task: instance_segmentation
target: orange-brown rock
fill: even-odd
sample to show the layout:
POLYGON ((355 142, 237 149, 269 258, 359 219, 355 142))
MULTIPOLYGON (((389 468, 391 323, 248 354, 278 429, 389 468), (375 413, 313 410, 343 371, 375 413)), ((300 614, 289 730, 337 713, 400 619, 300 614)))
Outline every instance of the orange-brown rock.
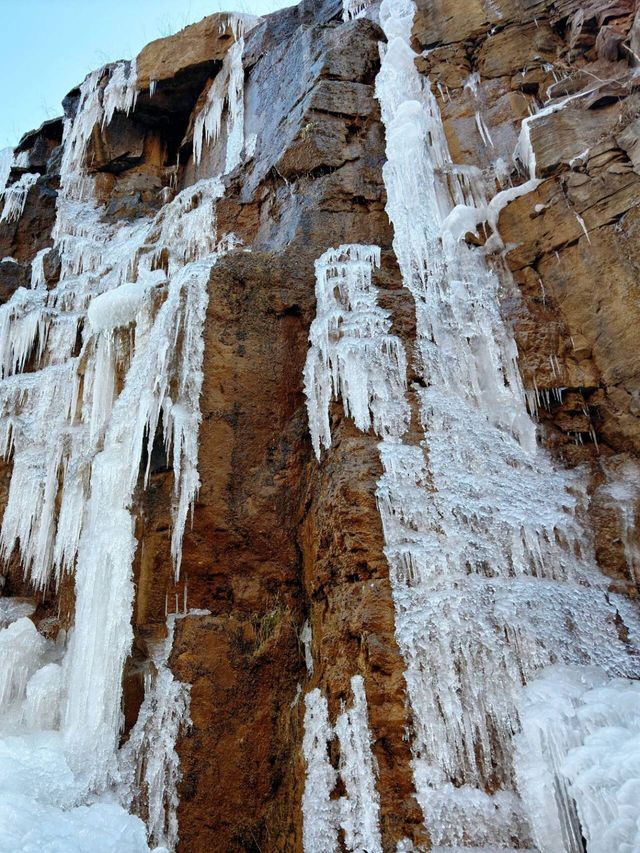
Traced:
POLYGON ((213 62, 222 60, 233 41, 233 36, 229 20, 229 15, 216 13, 186 27, 177 34, 152 41, 142 49, 137 58, 137 85, 140 90, 148 89, 151 81, 159 82, 178 77, 195 68, 204 66, 213 67, 213 62))

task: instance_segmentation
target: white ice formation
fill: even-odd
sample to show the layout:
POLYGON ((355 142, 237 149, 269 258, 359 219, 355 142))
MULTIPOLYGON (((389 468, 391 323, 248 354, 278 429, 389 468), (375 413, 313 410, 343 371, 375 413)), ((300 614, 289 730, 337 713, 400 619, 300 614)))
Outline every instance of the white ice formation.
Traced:
POLYGON ((343 0, 343 21, 347 22, 356 18, 363 16, 366 11, 371 5, 372 0, 343 0))
MULTIPOLYGON (((160 434, 173 468, 172 555, 177 576, 186 521, 198 491, 198 440, 204 344, 203 333, 211 271, 221 253, 234 246, 233 235, 216 236, 216 202, 225 191, 220 176, 205 178, 182 190, 154 216, 128 221, 105 222, 95 191, 95 180, 84 167, 87 145, 95 126, 107 126, 116 113, 133 110, 137 95, 135 63, 121 62, 90 74, 80 87, 77 109, 64 122, 61 180, 53 238, 62 263, 59 284, 47 290, 44 249, 33 261, 31 289, 20 288, 0 310, 0 453, 12 462, 12 476, 0 536, 3 557, 18 552, 25 575, 40 590, 57 585, 65 572, 75 575, 75 614, 68 638, 62 630, 55 643, 40 634, 29 617, 33 609, 0 598, 0 852, 19 853, 40 849, 60 853, 145 853, 173 849, 177 840, 176 788, 179 772, 175 743, 180 727, 188 721, 188 687, 176 681, 167 666, 174 629, 170 618, 168 641, 157 650, 140 715, 125 746, 121 747, 123 670, 132 646, 133 564, 137 543, 134 533, 136 490, 147 485, 152 446, 160 434), (146 825, 127 808, 145 816, 146 825)), ((243 133, 243 81, 241 41, 231 49, 230 70, 219 96, 233 112, 225 172, 239 162, 243 133)), ((3 220, 20 216, 26 192, 39 176, 27 173, 4 191, 3 220)), ((4 152, 0 158, 0 180, 7 181, 13 158, 4 152)))
POLYGON ((175 746, 181 729, 189 719, 189 687, 176 679, 167 664, 172 650, 176 619, 181 617, 173 614, 168 617, 168 635, 153 656, 153 672, 147 676, 144 700, 128 741, 120 752, 119 759, 123 782, 121 786, 123 804, 130 809, 134 803, 145 805, 147 830, 151 842, 173 850, 178 840, 177 808, 178 804, 177 785, 180 776, 179 759, 175 746))
MULTIPOLYGON (((404 285, 414 297, 417 330, 413 368, 421 379, 407 394, 403 343, 389 334, 389 317, 378 305, 371 272, 380 257, 373 246, 343 246, 322 255, 316 269, 317 317, 312 327, 305 379, 310 428, 316 454, 330 445, 329 403, 337 396, 358 427, 378 434, 383 473, 377 492, 396 611, 396 636, 406 664, 406 682, 415 730, 413 741, 415 787, 432 844, 440 850, 508 850, 538 844, 541 853, 579 853, 580 831, 590 838, 590 850, 632 851, 640 808, 633 796, 636 769, 622 767, 624 747, 606 759, 603 741, 617 725, 631 741, 639 736, 638 715, 616 716, 616 697, 638 696, 632 680, 640 675, 640 623, 629 600, 609 593, 580 520, 585 493, 580 474, 556 469, 537 441, 517 366, 515 341, 501 317, 498 296, 501 282, 483 252, 460 239, 486 217, 487 203, 470 169, 451 162, 436 99, 415 65, 410 39, 415 6, 408 0, 383 0, 379 19, 387 37, 376 85, 387 141, 387 161, 383 171, 396 253, 404 285), (533 687, 550 666, 558 673, 598 673, 606 692, 582 697, 584 723, 568 712, 559 747, 546 730, 555 731, 553 708, 533 721, 544 729, 538 752, 514 746, 514 732, 528 736, 532 723, 524 683, 533 687), (572 828, 565 838, 544 843, 545 814, 572 828), (414 404, 423 434, 419 444, 407 434, 409 401, 414 404), (526 780, 537 774, 552 780, 537 797, 526 780), (616 847, 605 833, 605 807, 616 821, 616 847), (590 794, 589 778, 604 787, 590 794)), ((494 202, 494 210, 535 186, 535 163, 529 155, 530 181, 494 202)))
POLYGON ((193 135, 193 145, 194 163, 199 164, 202 160, 205 145, 210 148, 220 139, 224 114, 226 122, 225 174, 231 172, 240 161, 245 142, 244 137, 244 72, 242 62, 245 29, 252 19, 248 16, 246 22, 243 16, 237 16, 234 20, 234 32, 236 40, 225 55, 221 69, 210 85, 204 105, 195 120, 193 135))
POLYGON ((13 149, 9 147, 0 149, 0 194, 4 191, 9 177, 14 155, 13 149))
POLYGON ((368 724, 367 703, 363 678, 357 674, 351 679, 352 705, 342 710, 333 727, 330 722, 327 700, 318 688, 309 692, 305 698, 303 753, 307 768, 302 805, 303 811, 303 847, 306 853, 336 853, 340 849, 338 831, 342 829, 346 850, 356 853, 383 853, 379 825, 379 799, 375 785, 376 767, 371 748, 372 742, 368 724), (331 764, 328 748, 335 736, 338 740, 340 757, 337 771, 331 764), (331 798, 339 777, 347 793, 336 799, 331 798))
POLYGON ((380 249, 370 246, 347 245, 326 252, 316 263, 316 317, 310 329, 311 348, 304 375, 308 412, 315 452, 319 457, 321 448, 331 446, 329 407, 331 399, 341 397, 347 414, 362 431, 372 428, 380 435, 402 436, 408 426, 409 408, 405 400, 406 378, 406 358, 401 342, 389 332, 391 324, 388 313, 377 305, 377 291, 372 282, 372 267, 380 263, 380 249))
POLYGON ((522 730, 516 739, 516 768, 519 787, 528 805, 535 842, 541 852, 586 850, 590 853, 632 853, 640 848, 640 812, 638 807, 640 788, 640 682, 623 679, 611 679, 598 667, 555 665, 545 670, 525 688, 521 712, 522 730))
POLYGON ((606 482, 597 490, 599 495, 614 511, 618 517, 625 559, 630 574, 636 581, 640 583, 640 545, 637 538, 638 520, 638 511, 640 507, 640 466, 629 460, 616 469, 609 466, 605 467, 606 482))
POLYGON ((26 173, 21 176, 19 180, 5 188, 2 192, 3 206, 0 215, 0 222, 5 221, 14 221, 20 218, 23 212, 29 190, 34 186, 40 176, 39 173, 26 173))

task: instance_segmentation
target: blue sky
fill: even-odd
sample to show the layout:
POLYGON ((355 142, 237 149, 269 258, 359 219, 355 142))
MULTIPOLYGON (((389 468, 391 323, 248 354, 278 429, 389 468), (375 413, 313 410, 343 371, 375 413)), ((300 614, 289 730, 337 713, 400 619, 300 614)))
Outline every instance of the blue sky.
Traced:
POLYGON ((147 0, 0 0, 0 27, 2 34, 2 47, 0 51, 0 148, 16 144, 23 133, 40 125, 44 120, 61 114, 61 100, 68 91, 80 82, 89 71, 113 60, 134 57, 147 42, 172 33, 213 12, 230 9, 261 14, 292 4, 294 0, 147 0))

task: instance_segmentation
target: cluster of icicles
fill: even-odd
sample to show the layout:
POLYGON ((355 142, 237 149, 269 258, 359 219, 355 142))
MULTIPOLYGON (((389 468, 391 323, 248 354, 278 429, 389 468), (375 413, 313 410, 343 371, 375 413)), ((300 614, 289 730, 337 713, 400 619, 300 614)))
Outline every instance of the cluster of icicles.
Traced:
POLYGON ((342 829, 347 850, 383 853, 379 825, 379 799, 375 785, 375 766, 371 748, 371 736, 368 725, 367 703, 362 675, 355 675, 351 680, 353 699, 351 707, 340 712, 334 727, 330 725, 327 700, 317 688, 309 692, 305 698, 305 729, 303 743, 303 753, 308 769, 302 804, 304 818, 303 833, 303 847, 305 851, 339 852, 339 830, 342 829), (340 746, 340 758, 338 772, 331 764, 328 753, 329 745, 336 735, 340 746), (332 798, 339 778, 346 793, 339 798, 332 798))
MULTIPOLYGON (((45 849, 61 853, 137 853, 174 848, 177 840, 176 787, 179 771, 174 745, 180 727, 188 720, 189 689, 174 679, 167 665, 173 629, 170 617, 168 640, 156 652, 141 712, 125 746, 121 748, 123 669, 132 644, 134 529, 134 492, 140 480, 146 486, 153 443, 160 427, 173 469, 172 552, 176 574, 180 567, 181 544, 189 510, 200 487, 197 466, 204 328, 211 268, 232 240, 216 238, 215 208, 224 190, 220 177, 203 179, 179 193, 153 217, 113 223, 104 222, 94 191, 94 178, 84 169, 86 146, 96 125, 107 126, 117 111, 128 113, 137 97, 135 63, 122 62, 91 73, 81 85, 76 114, 65 118, 61 175, 53 249, 40 252, 33 262, 31 289, 20 288, 0 312, 0 453, 12 462, 12 477, 0 534, 0 547, 5 558, 17 551, 26 575, 37 589, 51 588, 69 571, 75 574, 75 613, 72 630, 50 641, 36 630, 28 604, 0 598, 0 851, 45 849), (60 283, 48 290, 43 272, 48 251, 60 253, 60 283), (144 810, 147 825, 129 811, 135 803, 144 810)), ((233 27, 238 38, 225 65, 224 90, 215 94, 227 107, 226 171, 240 160, 243 134, 242 22, 233 27)), ((39 175, 26 172, 3 192, 2 220, 21 216, 26 194, 39 175)), ((25 167, 24 155, 0 157, 3 188, 12 169, 25 167)), ((207 138, 220 136, 220 116, 214 134, 205 119, 207 138)))
MULTIPOLYGON (((377 433, 383 473, 376 489, 396 610, 396 637, 406 665, 406 684, 414 725, 412 742, 415 789, 434 850, 538 849, 542 853, 583 853, 585 840, 590 853, 631 853, 640 849, 640 686, 640 623, 629 599, 608 593, 579 520, 584 488, 578 476, 556 469, 538 444, 517 367, 515 342, 500 317, 497 277, 482 251, 461 241, 454 223, 470 209, 474 226, 490 208, 478 187, 469 185, 468 170, 451 162, 435 97, 415 66, 410 37, 415 7, 409 0, 383 0, 379 19, 387 37, 376 85, 387 141, 387 161, 383 171, 401 279, 414 298, 417 330, 412 367, 422 382, 407 389, 405 347, 391 332, 390 314, 379 306, 372 273, 381 256, 376 246, 347 245, 327 251, 316 263, 317 314, 311 328, 305 380, 310 427, 317 456, 331 444, 329 405, 338 396, 359 429, 377 433), (422 435, 418 441, 409 435, 410 404, 414 404, 422 435)), ((324 809, 305 792, 305 823, 306 853, 331 850, 330 773, 322 775, 327 752, 315 744, 308 752, 308 789, 325 795, 324 809)), ((307 704, 306 727, 318 726, 316 706, 307 704)), ((367 768, 359 764, 361 789, 371 789, 367 768)), ((495 213, 516 194, 512 192, 492 207, 495 213)), ((372 847, 347 843, 347 850, 378 850, 372 847)))

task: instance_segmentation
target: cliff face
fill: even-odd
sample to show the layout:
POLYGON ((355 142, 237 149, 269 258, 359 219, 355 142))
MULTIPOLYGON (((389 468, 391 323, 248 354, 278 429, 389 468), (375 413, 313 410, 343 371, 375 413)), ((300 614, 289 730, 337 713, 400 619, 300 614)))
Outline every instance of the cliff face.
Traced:
MULTIPOLYGON (((303 3, 260 20, 244 34, 244 162, 224 177, 225 192, 216 209, 217 234, 235 234, 236 246, 218 260, 209 277, 199 438, 200 492, 183 543, 180 579, 175 582, 170 554, 172 473, 158 437, 152 456, 149 486, 137 488, 134 643, 124 676, 125 739, 139 712, 153 643, 164 636, 167 611, 194 611, 177 620, 169 668, 191 688, 190 724, 178 740, 180 851, 302 851, 304 696, 317 687, 327 699, 331 723, 353 702, 351 678, 363 675, 379 796, 382 850, 394 851, 398 842, 429 844, 413 786, 411 734, 415 725, 406 692, 405 663, 397 646, 395 608, 376 491, 383 472, 375 433, 358 431, 338 400, 330 405, 332 445, 317 461, 311 443, 302 381, 311 324, 316 315, 315 262, 327 249, 349 243, 380 246, 381 266, 374 274, 378 297, 409 357, 409 386, 422 381, 416 369, 416 307, 398 269, 383 177, 385 132, 374 90, 384 35, 377 21, 377 5, 345 24, 336 2, 303 3)), ((500 309, 517 342, 519 366, 540 439, 560 468, 579 468, 586 484, 583 524, 594 540, 597 561, 612 591, 634 599, 640 576, 640 542, 634 525, 640 497, 640 356, 638 352, 640 257, 640 76, 640 20, 632 0, 580 2, 533 0, 418 0, 412 35, 418 70, 432 81, 453 163, 477 167, 490 196, 536 177, 535 187, 499 208, 495 218, 459 235, 471 245, 489 244, 487 263, 501 275, 500 309), (529 127, 530 159, 512 160, 524 122, 548 100, 580 94, 557 109, 545 109, 529 127)), ((175 193, 216 172, 216 150, 196 164, 193 154, 196 117, 236 35, 225 17, 215 15, 143 50, 137 61, 137 103, 92 130, 85 156, 106 222, 133 221, 158 211, 175 193)), ((28 190, 22 216, 0 224, 0 292, 3 302, 28 281, 36 253, 51 245, 60 175, 61 121, 52 121, 22 139, 10 181, 27 172, 41 175, 28 190)), ((64 576, 58 589, 36 594, 35 620, 51 637, 73 624, 73 578, 64 576)), ((15 553, 8 561, 4 595, 33 598, 15 553)), ((52 251, 44 260, 46 288, 57 286, 61 262, 52 251)), ((408 435, 420 441, 416 400, 408 435)), ((1 491, 5 503, 11 471, 7 462, 1 491)), ((77 91, 64 102, 69 116, 77 107, 77 91)))

